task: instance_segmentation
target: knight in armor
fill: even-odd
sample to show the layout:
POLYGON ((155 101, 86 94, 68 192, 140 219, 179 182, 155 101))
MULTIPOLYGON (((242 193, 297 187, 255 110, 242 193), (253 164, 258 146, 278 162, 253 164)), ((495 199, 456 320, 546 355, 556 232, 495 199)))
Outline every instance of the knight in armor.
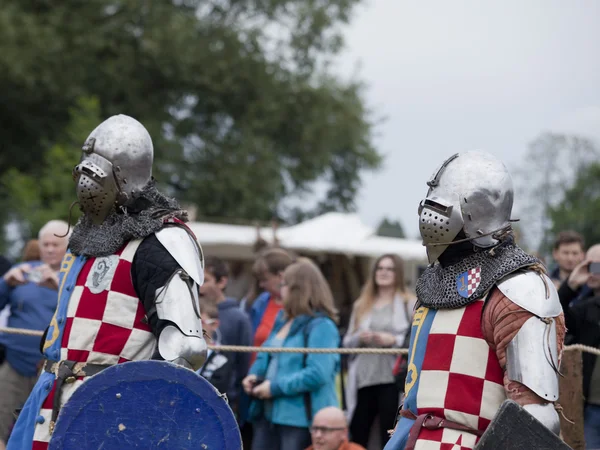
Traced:
POLYGON ((412 325, 404 403, 400 411, 398 424, 385 450, 415 449, 426 450, 450 448, 472 449, 493 420, 502 403, 508 399, 515 401, 549 430, 558 435, 560 426, 555 404, 558 399, 558 369, 565 329, 562 311, 556 290, 541 263, 516 245, 511 225, 513 187, 510 175, 501 161, 486 153, 467 152, 454 155, 444 162, 428 182, 429 190, 419 207, 419 226, 430 264, 419 279, 416 288, 418 300, 412 325))
POLYGON ((83 214, 73 230, 59 276, 59 299, 57 309, 42 341, 42 350, 46 360, 38 382, 20 414, 8 444, 8 450, 43 449, 48 447, 60 410, 76 389, 90 377, 113 365, 131 361, 154 359, 165 360, 197 371, 205 361, 207 346, 203 336, 198 294, 204 276, 202 251, 194 235, 185 224, 187 216, 176 201, 159 192, 152 177, 153 147, 151 137, 143 125, 133 118, 118 114, 98 125, 85 142, 80 162, 73 170, 78 200, 83 214))

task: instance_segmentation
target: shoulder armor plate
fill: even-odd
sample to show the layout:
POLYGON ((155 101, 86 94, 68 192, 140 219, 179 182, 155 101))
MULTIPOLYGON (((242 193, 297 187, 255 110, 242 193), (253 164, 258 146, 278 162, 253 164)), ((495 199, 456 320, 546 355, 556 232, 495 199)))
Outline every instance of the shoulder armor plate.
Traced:
POLYGON ((531 271, 514 274, 506 277, 496 284, 498 289, 508 298, 514 303, 539 317, 556 317, 562 313, 562 309, 556 288, 548 276, 531 271))
POLYGON ((167 226, 155 233, 156 237, 176 261, 179 265, 199 286, 203 284, 204 278, 204 263, 202 250, 200 246, 185 229, 179 226, 167 226))

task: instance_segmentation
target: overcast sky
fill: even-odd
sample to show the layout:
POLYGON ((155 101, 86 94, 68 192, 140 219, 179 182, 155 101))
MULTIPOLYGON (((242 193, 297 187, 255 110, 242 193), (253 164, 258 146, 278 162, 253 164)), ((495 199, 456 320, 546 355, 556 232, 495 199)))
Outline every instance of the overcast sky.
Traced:
POLYGON ((426 181, 438 165, 448 156, 456 152, 478 149, 489 151, 499 157, 511 168, 518 167, 530 142, 544 130, 574 132, 600 139, 600 0, 563 0, 443 1, 366 0, 356 11, 353 21, 346 31, 347 48, 336 69, 343 75, 357 73, 368 85, 366 100, 377 116, 385 116, 388 120, 378 127, 376 145, 386 158, 381 172, 364 175, 364 185, 358 200, 359 214, 366 223, 375 227, 384 216, 400 220, 410 236, 417 237, 417 204, 426 192, 426 181))

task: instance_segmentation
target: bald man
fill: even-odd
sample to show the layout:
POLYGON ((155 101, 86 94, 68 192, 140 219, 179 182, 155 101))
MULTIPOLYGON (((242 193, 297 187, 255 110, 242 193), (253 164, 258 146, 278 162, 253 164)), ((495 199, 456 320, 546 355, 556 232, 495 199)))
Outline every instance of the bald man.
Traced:
POLYGON ((307 450, 365 450, 364 447, 354 443, 348 442, 348 425, 343 411, 335 407, 327 407, 320 410, 314 417, 312 426, 310 428, 312 444, 307 450))
MULTIPOLYGON (((576 343, 600 348, 600 244, 595 244, 588 250, 584 261, 575 267, 567 279, 561 286, 558 292, 565 316, 566 327, 576 343)), ((595 449, 600 448, 600 364, 596 356, 588 353, 583 353, 583 390, 585 401, 584 431, 587 448, 595 449)))

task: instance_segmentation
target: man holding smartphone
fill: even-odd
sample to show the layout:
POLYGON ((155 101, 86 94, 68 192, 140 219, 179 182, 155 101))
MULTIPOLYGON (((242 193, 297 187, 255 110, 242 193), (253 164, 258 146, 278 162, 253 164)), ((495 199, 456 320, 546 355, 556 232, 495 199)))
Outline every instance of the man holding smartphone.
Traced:
MULTIPOLYGON (((40 256, 41 261, 34 261, 14 266, 0 279, 0 309, 9 306, 8 326, 43 331, 49 324, 57 304, 58 273, 62 259, 67 249, 68 236, 59 237, 67 231, 68 225, 65 221, 53 220, 44 225, 39 232, 40 256)), ((6 348, 5 360, 0 366, 0 449, 3 449, 8 436, 9 429, 14 419, 13 412, 18 408, 22 407, 36 382, 40 363, 42 359, 39 337, 8 334, 0 334, 0 344, 6 348)))
MULTIPOLYGON (((577 265, 568 278, 561 286, 558 292, 565 316, 566 327, 574 339, 574 343, 600 348, 600 244, 596 244, 588 250, 584 261, 577 265), (572 301, 577 298, 576 302, 572 301)), ((595 355, 584 353, 582 357, 583 361, 583 390, 585 402, 584 429, 586 444, 586 448, 595 449, 600 448, 600 365, 595 355)))

